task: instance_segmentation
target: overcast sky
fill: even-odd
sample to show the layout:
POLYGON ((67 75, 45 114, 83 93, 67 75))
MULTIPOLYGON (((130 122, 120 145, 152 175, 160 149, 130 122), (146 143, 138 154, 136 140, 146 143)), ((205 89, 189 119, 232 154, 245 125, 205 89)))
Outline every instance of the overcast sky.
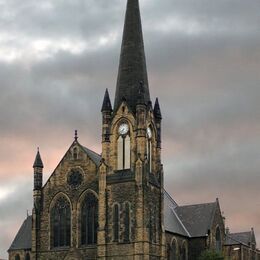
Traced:
MULTIPOLYGON (((260 0, 140 0, 151 95, 153 102, 159 96, 163 118, 163 160, 165 172, 165 185, 167 190, 179 204, 188 204, 214 201, 218 197, 228 225, 231 231, 246 231, 254 227, 260 247, 260 70, 260 0)), ((100 111, 105 88, 109 89, 113 101, 114 97, 126 0, 22 0, 0 0, 0 220, 0 257, 7 257, 6 251, 26 216, 26 210, 32 210, 32 183, 33 171, 32 167, 37 147, 39 145, 44 165, 44 181, 48 178, 72 142, 75 128, 79 130, 79 142, 96 151, 101 153, 101 115, 100 111)))

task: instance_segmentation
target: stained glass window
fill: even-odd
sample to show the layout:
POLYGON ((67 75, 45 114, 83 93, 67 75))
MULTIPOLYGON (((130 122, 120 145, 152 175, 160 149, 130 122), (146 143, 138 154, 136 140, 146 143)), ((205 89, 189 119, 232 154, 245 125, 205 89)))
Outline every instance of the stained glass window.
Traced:
POLYGON ((81 208, 81 244, 84 245, 89 245, 96 244, 97 242, 97 238, 98 218, 98 203, 97 199, 94 194, 90 193, 88 194, 87 194, 81 208))
POLYGON ((52 242, 52 246, 55 247, 61 247, 70 246, 71 234, 71 212, 70 205, 68 201, 65 197, 60 197, 56 202, 54 206, 51 211, 51 218, 52 242))

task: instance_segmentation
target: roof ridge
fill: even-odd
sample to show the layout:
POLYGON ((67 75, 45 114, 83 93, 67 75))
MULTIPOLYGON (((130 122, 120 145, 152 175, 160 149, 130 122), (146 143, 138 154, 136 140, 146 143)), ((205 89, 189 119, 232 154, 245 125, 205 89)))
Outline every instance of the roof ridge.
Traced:
POLYGON ((212 202, 205 203, 191 204, 185 205, 177 206, 181 208, 182 207, 189 207, 203 205, 211 205, 212 203, 212 205, 216 203, 216 201, 212 202))
POLYGON ((172 211, 176 217, 183 228, 190 238, 191 236, 191 235, 188 230, 187 230, 185 226, 182 222, 181 220, 175 211, 173 207, 172 209, 171 207, 172 211))
POLYGON ((243 231, 241 232, 235 232, 229 233, 230 235, 235 234, 241 234, 250 233, 251 235, 251 231, 243 231))
POLYGON ((164 189, 163 190, 164 192, 167 197, 175 204, 176 204, 177 207, 179 207, 178 203, 174 200, 170 194, 164 189))
POLYGON ((226 238, 227 237, 232 240, 239 243, 244 245, 248 247, 248 246, 250 246, 245 243, 229 235, 234 234, 236 233, 232 233, 230 234, 226 234, 226 238))

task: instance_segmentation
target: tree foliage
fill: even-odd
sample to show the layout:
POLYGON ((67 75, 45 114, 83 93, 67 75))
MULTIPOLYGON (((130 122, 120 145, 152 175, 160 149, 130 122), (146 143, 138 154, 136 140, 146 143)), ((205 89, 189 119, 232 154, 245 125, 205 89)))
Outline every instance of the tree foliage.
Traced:
POLYGON ((213 250, 206 250, 205 252, 204 250, 198 259, 199 260, 224 260, 224 257, 222 256, 223 255, 213 250))

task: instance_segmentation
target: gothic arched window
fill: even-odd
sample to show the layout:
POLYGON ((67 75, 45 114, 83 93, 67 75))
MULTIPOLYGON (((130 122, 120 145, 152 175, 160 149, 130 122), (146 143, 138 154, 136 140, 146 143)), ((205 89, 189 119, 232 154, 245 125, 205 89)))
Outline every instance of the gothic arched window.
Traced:
POLYGON ((174 239, 173 239, 170 247, 169 258, 169 260, 176 260, 177 258, 177 241, 174 239))
POLYGON ((28 252, 25 257, 25 260, 30 260, 30 254, 28 252))
POLYGON ((113 237, 115 242, 119 241, 119 234, 120 222, 120 218, 119 205, 117 204, 115 204, 113 208, 113 237))
POLYGON ((118 165, 118 170, 127 169, 131 168, 130 167, 130 144, 129 127, 127 123, 123 123, 119 126, 118 130, 119 136, 117 141, 117 145, 118 159, 117 157, 118 165))
POLYGON ((95 195, 91 193, 88 193, 85 198, 81 208, 81 245, 89 245, 96 244, 97 242, 97 238, 98 218, 98 203, 97 199, 95 195))
POLYGON ((73 150, 73 159, 76 160, 78 159, 78 151, 77 147, 74 147, 73 150))
POLYGON ((188 258, 187 259, 188 252, 187 245, 185 241, 182 246, 180 252, 181 250, 180 254, 181 252, 180 257, 180 259, 183 260, 187 260, 188 258))
POLYGON ((65 197, 61 196, 63 197, 58 198, 55 204, 51 210, 51 220, 52 246, 55 247, 59 247, 70 246, 71 236, 71 210, 70 205, 68 201, 65 197))
POLYGON ((216 244, 216 251, 219 252, 221 251, 222 247, 221 238, 221 234, 220 229, 221 228, 217 227, 215 236, 216 244))
POLYGON ((15 260, 20 260, 20 257, 18 253, 15 257, 15 260))
POLYGON ((150 127, 148 127, 147 130, 147 157, 149 170, 151 173, 152 169, 152 131, 150 127))
POLYGON ((125 232, 124 235, 124 241, 129 242, 130 240, 130 232, 131 234, 130 227, 131 229, 130 224, 130 219, 131 221, 130 214, 130 203, 126 202, 125 205, 124 223, 125 232))

